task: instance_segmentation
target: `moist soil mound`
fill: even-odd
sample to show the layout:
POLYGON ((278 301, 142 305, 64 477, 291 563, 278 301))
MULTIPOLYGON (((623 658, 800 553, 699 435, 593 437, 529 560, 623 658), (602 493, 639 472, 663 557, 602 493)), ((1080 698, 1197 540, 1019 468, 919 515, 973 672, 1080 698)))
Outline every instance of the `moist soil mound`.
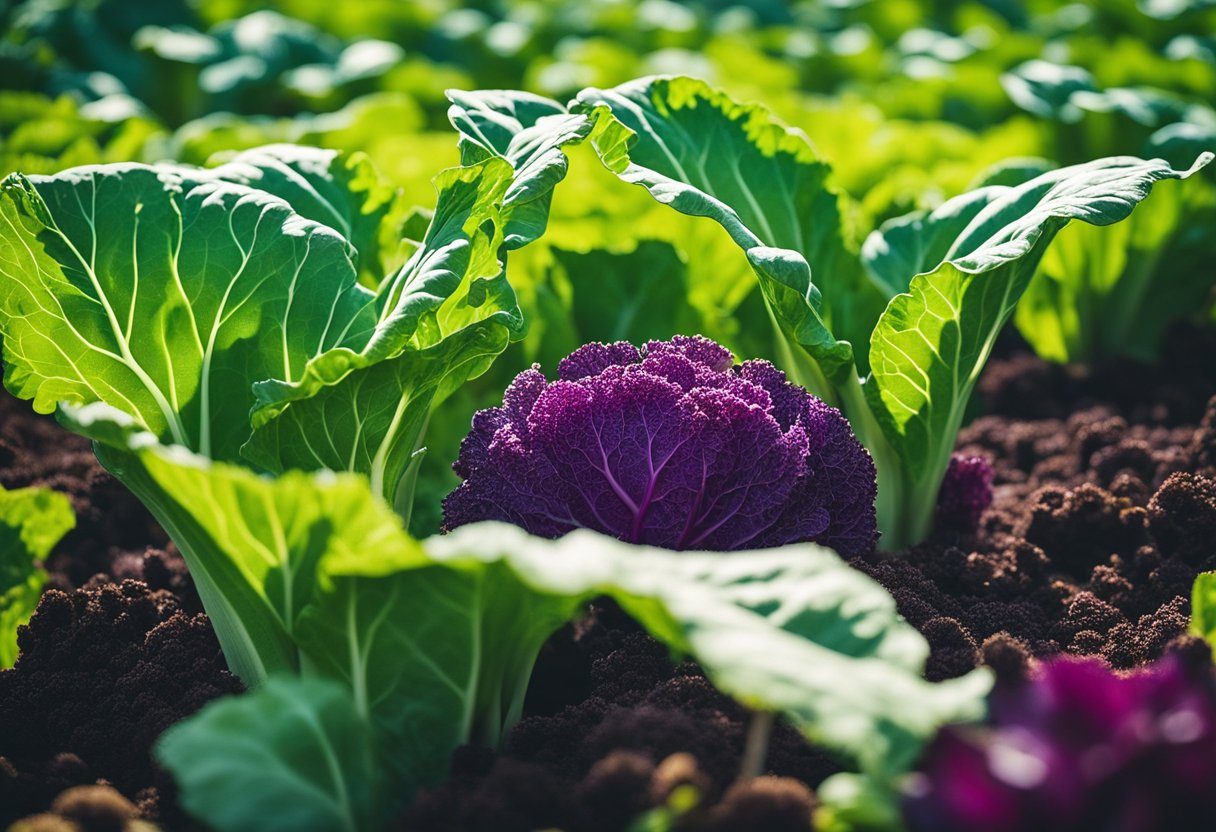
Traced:
POLYGON ((993 364, 979 386, 989 414, 974 420, 959 436, 958 451, 988 457, 994 468, 995 500, 974 532, 943 532, 898 560, 862 559, 853 562, 893 592, 900 612, 925 635, 933 647, 926 674, 933 681, 962 675, 990 653, 1010 662, 1010 650, 1041 657, 1061 652, 1103 656, 1114 668, 1129 669, 1160 657, 1169 644, 1187 633, 1191 584, 1199 572, 1216 569, 1216 365, 1216 340, 1211 333, 1182 331, 1171 337, 1162 366, 1153 369, 1124 364, 1081 377, 1020 352, 993 364))
MULTIPOLYGON (((995 500, 975 529, 945 530, 899 559, 861 558, 852 562, 892 590, 900 610, 932 645, 927 677, 949 679, 985 662, 1003 677, 1021 677, 1036 658, 1062 652, 1101 655, 1117 668, 1136 667, 1185 639, 1190 587, 1196 573, 1216 567, 1216 333, 1184 330, 1173 333, 1158 368, 1118 364, 1089 374, 1044 364, 1011 338, 1001 343, 977 390, 980 415, 960 434, 959 451, 988 457, 994 468, 995 500)), ((49 557, 50 588, 21 639, 22 655, 15 670, 0 671, 0 828, 21 815, 47 811, 64 788, 110 783, 147 817, 171 829, 186 828, 167 777, 151 761, 150 746, 164 729, 215 697, 241 689, 228 673, 181 558, 145 509, 97 464, 87 443, 0 393, 0 485, 47 485, 71 496, 79 523, 49 557)), ((677 664, 612 604, 598 603, 584 620, 555 634, 540 656, 522 719, 498 754, 472 747, 456 751, 449 780, 421 794, 397 822, 402 830, 618 830, 641 811, 664 804, 678 788, 704 795, 683 830, 807 829, 813 788, 838 765, 782 724, 775 725, 763 779, 735 784, 750 716, 711 687, 694 663, 677 664)))
POLYGON ((19 631, 20 657, 14 669, 0 673, 0 827, 47 806, 61 789, 107 781, 137 804, 142 815, 178 827, 184 820, 164 794, 172 795, 171 781, 151 762, 149 749, 164 730, 218 696, 241 691, 240 681, 230 674, 205 615, 186 613, 172 592, 151 589, 144 583, 127 579, 118 584, 103 581, 68 593, 53 589, 45 592, 31 622, 19 631))

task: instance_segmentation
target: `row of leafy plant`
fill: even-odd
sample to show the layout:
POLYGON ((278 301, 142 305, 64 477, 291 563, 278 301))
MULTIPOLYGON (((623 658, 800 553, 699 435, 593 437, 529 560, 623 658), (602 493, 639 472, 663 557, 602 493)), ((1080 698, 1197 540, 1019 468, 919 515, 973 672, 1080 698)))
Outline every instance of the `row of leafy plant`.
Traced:
MULTIPOLYGON (((897 4, 776 4, 745 13, 659 3, 636 14, 611 2, 580 9, 509 2, 476 7, 332 9, 325 4, 286 2, 277 12, 218 2, 198 4, 23 4, 10 11, 2 51, 11 90, 0 94, 0 168, 43 174, 81 163, 167 159, 204 165, 214 153, 284 141, 366 151, 412 203, 430 204, 432 173, 457 162, 452 144, 440 130, 444 87, 501 86, 506 79, 563 99, 585 84, 609 87, 641 73, 677 70, 708 77, 738 98, 765 100, 784 120, 806 131, 831 167, 851 236, 861 239, 881 222, 916 208, 928 210, 974 185, 989 164, 1011 157, 1042 156, 1053 167, 1114 155, 1163 156, 1182 169, 1213 142, 1216 71, 1211 43, 1201 35, 1212 13, 1200 5, 1098 2, 1057 10, 1054 5, 901 2, 897 4), (654 25, 633 26, 638 15, 654 25)), ((1093 360, 1112 353, 1152 357, 1155 310, 1133 325, 1127 313, 1138 296, 1151 303, 1161 294, 1145 288, 1148 255, 1106 261, 1106 273, 1064 278, 1052 255, 1014 322, 1042 355, 1052 360, 1093 360), (1051 298, 1060 293, 1077 316, 1053 319, 1051 298), (1093 320, 1109 306, 1120 327, 1096 327, 1093 320), (1117 283, 1125 272, 1133 286, 1122 292, 1117 283)), ((589 199, 571 200, 539 253, 519 261, 516 282, 522 306, 535 318, 552 317, 525 340, 525 359, 555 359, 578 344, 568 289, 554 249, 621 248, 641 237, 664 236, 683 255, 693 250, 683 229, 660 230, 634 221, 640 201, 624 197, 585 212, 589 199)), ((1135 250, 1163 249, 1189 258, 1213 200, 1188 184, 1178 222, 1139 232, 1135 250)), ((729 329, 739 295, 698 291, 698 310, 729 329)), ((583 164, 568 189, 594 189, 601 181, 583 164)), ((743 354, 761 354, 726 331, 713 334, 743 354)))
MULTIPOLYGON (((926 537, 974 381, 1028 286, 1051 276, 1050 259, 1115 252, 1128 266, 1102 272, 1108 286, 1176 279, 1155 261, 1163 233, 1200 247, 1183 233, 1190 204, 1179 198, 1167 233, 1137 204, 1189 186, 1212 154, 1197 154, 1182 166, 1121 156, 1046 171, 1039 163, 1002 167, 977 189, 875 230, 857 250, 829 166, 799 132, 695 79, 661 77, 581 92, 568 106, 527 93, 452 93, 462 164, 438 173, 434 213, 412 211, 409 199, 379 180, 366 157, 285 144, 249 150, 213 167, 120 163, 5 179, 0 197, 0 322, 8 390, 93 441, 100 461, 145 503, 181 549, 230 665, 253 692, 215 705, 167 734, 158 753, 181 782, 185 806, 215 828, 376 828, 419 788, 442 777, 451 750, 470 740, 494 746, 517 718, 541 643, 594 596, 609 595, 674 652, 694 656, 717 686, 759 712, 777 712, 851 765, 820 792, 842 825, 891 814, 900 777, 939 725, 982 715, 987 672, 932 686, 919 677, 928 647, 882 589, 812 542, 756 551, 670 553, 630 543, 676 544, 577 515, 558 516, 560 533, 581 525, 631 542, 580 530, 554 541, 484 522, 420 543, 407 532, 415 509, 438 501, 419 481, 430 422, 445 399, 465 395, 533 321, 521 309, 513 266, 547 230, 556 189, 572 166, 594 165, 647 192, 690 238, 682 295, 654 308, 665 337, 706 327, 704 296, 736 295, 722 330, 737 354, 771 357, 787 377, 842 411, 876 466, 879 545, 893 552, 926 537), (237 755, 260 786, 230 776, 237 755)), ((576 357, 595 366, 562 370, 554 388, 603 374, 605 389, 655 371, 661 344, 628 358, 576 357)), ((568 402, 556 401, 550 421, 567 441, 549 445, 545 464, 578 472, 592 435, 568 402)), ((784 382, 709 381, 693 344, 664 373, 695 373, 698 386, 746 385, 753 402, 776 413, 784 382)), ((774 500, 772 484, 734 483, 749 495, 709 520, 720 525, 774 500)), ((639 392, 628 404, 680 429, 690 411, 639 392)), ((621 320, 622 308, 594 304, 597 287, 583 281, 572 304, 592 303, 589 319, 621 320)), ((543 494, 524 466, 505 483, 534 511, 543 494)), ((507 394, 506 413, 531 389, 529 427, 544 395, 524 374, 507 394)), ((637 257, 633 254, 556 255, 573 283, 595 257, 637 257)), ((808 517, 774 510, 743 541, 808 517)), ((519 521, 492 488, 480 517, 519 521)), ((476 486, 476 429, 462 454, 467 487, 476 486)), ((758 443, 759 428, 739 421, 721 441, 758 443)), ((49 532, 25 539, 29 564, 54 542, 49 532)), ((805 419, 781 441, 818 441, 805 419)), ((28 571, 4 585, 37 597, 28 571)), ((1068 317, 1074 297, 1055 293, 1054 315, 1068 317)), ((823 530, 800 530, 781 540, 818 540, 823 530)), ((622 462, 594 469, 611 482, 622 462)))

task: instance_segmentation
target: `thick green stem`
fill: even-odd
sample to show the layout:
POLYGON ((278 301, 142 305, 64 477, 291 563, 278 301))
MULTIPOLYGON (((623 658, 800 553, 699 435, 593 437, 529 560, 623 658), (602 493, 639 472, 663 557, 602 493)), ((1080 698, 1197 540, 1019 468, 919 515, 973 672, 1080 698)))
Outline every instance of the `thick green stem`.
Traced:
POLYGON ((742 782, 760 776, 765 771, 770 739, 775 717, 771 711, 757 711, 752 714, 745 742, 745 747, 737 782, 742 782))
POLYGON ((408 530, 410 525, 418 479, 422 461, 427 450, 423 445, 432 410, 428 412, 421 425, 410 460, 394 492, 393 505, 395 510, 402 519, 404 528, 408 530))
POLYGON ((796 346, 790 337, 781 326, 767 301, 765 307, 774 331, 776 349, 780 357, 780 363, 788 378, 832 406, 840 407, 839 399, 834 387, 829 381, 816 361, 800 346, 796 346))
POLYGON ((909 496, 903 480, 903 469, 897 453, 884 434, 867 401, 860 380, 855 373, 851 373, 847 381, 840 389, 843 411, 849 420, 858 439, 868 450, 875 463, 877 479, 877 493, 876 508, 878 529, 880 533, 879 548, 887 552, 898 551, 907 545, 903 527, 908 519, 905 515, 909 496))
POLYGON ((912 489, 904 480, 904 471, 898 454, 887 439, 866 398, 861 380, 852 369, 843 384, 835 385, 830 382, 817 363, 804 349, 792 342, 781 328, 772 310, 767 309, 776 334, 777 349, 783 368, 790 379, 831 405, 839 408, 849 421, 857 438, 870 453, 876 467, 877 489, 876 510, 880 549, 885 552, 897 552, 925 538, 930 532, 938 489, 912 489), (927 511, 922 504, 927 499, 932 501, 927 511))

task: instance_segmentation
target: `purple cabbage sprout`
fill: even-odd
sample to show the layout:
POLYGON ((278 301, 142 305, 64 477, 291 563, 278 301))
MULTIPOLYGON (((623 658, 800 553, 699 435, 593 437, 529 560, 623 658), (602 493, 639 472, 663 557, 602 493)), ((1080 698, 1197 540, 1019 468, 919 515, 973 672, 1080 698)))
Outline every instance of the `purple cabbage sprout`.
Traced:
POLYGON ((1210 656, 1171 654, 1149 668, 1127 675, 1117 674, 1098 658, 1059 658, 1043 664, 1037 678, 993 693, 989 725, 944 728, 927 750, 920 773, 913 776, 903 810, 910 832, 958 832, 982 829, 989 832, 1139 832, 1216 829, 1216 688, 1210 656))
POLYGON ((453 469, 464 480, 444 501, 444 530, 483 520, 507 521, 539 536, 558 537, 576 528, 592 529, 629 542, 682 550, 735 550, 813 541, 848 555, 868 553, 876 543, 875 465, 841 413, 785 379, 784 374, 765 360, 752 360, 735 367, 730 351, 703 336, 677 336, 666 342, 651 341, 640 349, 626 342, 586 344, 558 363, 558 380, 549 382, 536 365, 518 375, 504 393, 502 406, 477 412, 453 469))
POLYGON ((955 453, 951 457, 939 491, 936 513, 936 521, 939 528, 949 528, 964 531, 976 531, 983 513, 992 505, 994 494, 993 484, 994 474, 990 461, 982 456, 971 456, 955 453))

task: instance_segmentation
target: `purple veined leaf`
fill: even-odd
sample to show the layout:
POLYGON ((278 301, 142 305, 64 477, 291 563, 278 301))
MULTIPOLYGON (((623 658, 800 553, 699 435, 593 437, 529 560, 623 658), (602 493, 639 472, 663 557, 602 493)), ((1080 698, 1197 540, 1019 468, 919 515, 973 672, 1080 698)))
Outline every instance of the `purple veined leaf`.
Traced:
POLYGON ((585 345, 563 360, 552 383, 535 367, 520 374, 505 392, 502 406, 478 412, 454 468, 465 481, 445 500, 445 525, 450 528, 481 520, 504 520, 546 537, 557 537, 575 528, 589 528, 628 541, 674 549, 732 550, 812 540, 850 555, 871 550, 875 542, 874 465, 840 413, 784 379, 784 374, 765 361, 750 361, 736 367, 728 350, 703 337, 678 336, 667 342, 650 342, 640 349, 624 342, 585 345))

